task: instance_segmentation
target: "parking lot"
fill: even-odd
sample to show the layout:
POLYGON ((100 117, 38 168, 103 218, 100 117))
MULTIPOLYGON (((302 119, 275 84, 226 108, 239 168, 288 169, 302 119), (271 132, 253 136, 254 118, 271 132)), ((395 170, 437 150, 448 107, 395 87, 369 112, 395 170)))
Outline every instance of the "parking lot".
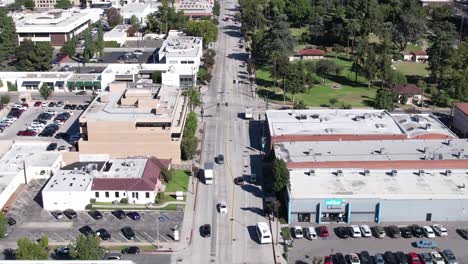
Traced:
POLYGON ((61 219, 55 219, 49 211, 43 210, 40 204, 41 200, 40 195, 37 195, 46 182, 45 180, 38 180, 30 182, 22 194, 20 194, 12 206, 8 214, 17 221, 16 225, 10 227, 8 232, 7 241, 15 241, 21 237, 27 237, 31 239, 36 239, 44 234, 48 235, 50 241, 67 244, 72 241, 80 234, 79 229, 87 224, 94 230, 101 228, 105 228, 111 235, 111 242, 125 242, 129 241, 122 235, 121 228, 126 226, 130 226, 136 234, 135 242, 152 242, 157 241, 159 235, 159 241, 164 242, 172 240, 173 228, 177 225, 181 226, 183 216, 183 212, 170 212, 140 211, 141 220, 132 220, 127 217, 121 220, 117 219, 110 211, 101 211, 103 218, 98 220, 93 219, 86 211, 77 211, 78 218, 71 220, 65 217, 61 219))
MULTIPOLYGON (((118 63, 122 62, 118 59, 122 57, 128 52, 123 51, 119 51, 117 52, 104 52, 103 56, 99 59, 103 60, 98 63, 118 63)), ((155 53, 154 52, 155 56, 153 60, 153 52, 149 51, 144 51, 142 55, 137 56, 138 61, 133 62, 136 63, 152 63, 157 62, 158 58, 157 57, 157 53, 155 53)))
MULTIPOLYGON (((68 142, 62 139, 55 138, 54 136, 58 133, 67 133, 70 135, 74 135, 79 134, 79 126, 77 120, 83 110, 76 110, 65 109, 62 107, 34 106, 35 101, 32 101, 29 105, 28 109, 25 110, 17 120, 8 127, 7 126, 1 134, 0 132, 0 139, 15 140, 26 140, 41 141, 54 142, 59 145, 70 146, 68 142), (39 115, 47 111, 54 112, 51 116, 51 120, 43 120, 47 122, 43 127, 54 123, 54 118, 58 116, 58 114, 65 112, 69 112, 70 116, 63 124, 59 125, 59 128, 53 137, 43 137, 39 136, 41 129, 37 130, 37 135, 33 136, 18 136, 17 133, 28 129, 28 128, 39 115)), ((7 110, 13 107, 11 105, 2 112, 2 116, 0 118, 6 118, 9 112, 7 110)))
MULTIPOLYGON (((420 253, 426 252, 441 251, 445 249, 451 249, 455 254, 459 263, 468 263, 468 252, 465 250, 468 244, 468 240, 463 239, 456 231, 456 229, 468 227, 465 222, 438 222, 448 228, 448 236, 443 237, 437 236, 431 239, 425 238, 391 238, 387 236, 381 239, 372 236, 366 238, 362 237, 356 238, 349 237, 345 239, 338 238, 334 231, 337 226, 348 226, 350 225, 330 224, 324 224, 328 227, 329 233, 329 237, 310 240, 306 238, 294 239, 293 243, 293 247, 289 249, 289 263, 311 263, 314 256, 324 256, 340 252, 344 255, 352 253, 358 253, 362 251, 368 251, 372 256, 378 253, 382 254, 387 251, 397 252, 402 251, 405 253, 413 252, 420 253), (424 249, 416 248, 411 244, 419 240, 430 240, 438 242, 438 248, 434 249, 424 249)), ((416 224, 423 226, 436 224, 431 222, 416 222, 412 223, 395 223, 379 224, 379 226, 397 225, 398 227, 416 224)), ((378 225, 374 223, 358 223, 361 224, 367 224, 372 227, 378 225)), ((300 223, 304 227, 311 226, 300 223)))

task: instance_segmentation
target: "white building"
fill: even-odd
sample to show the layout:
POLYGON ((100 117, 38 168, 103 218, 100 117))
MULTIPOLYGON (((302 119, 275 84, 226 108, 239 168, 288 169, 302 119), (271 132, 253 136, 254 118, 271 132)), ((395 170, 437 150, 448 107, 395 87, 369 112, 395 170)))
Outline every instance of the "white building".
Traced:
POLYGON ((62 46, 65 42, 86 29, 92 24, 98 21, 103 13, 103 9, 72 9, 70 10, 51 10, 44 12, 33 12, 35 13, 18 12, 10 14, 13 18, 16 26, 16 31, 18 35, 18 39, 20 43, 26 38, 30 39, 34 42, 49 42, 53 46, 62 46))
POLYGON ((142 25, 146 25, 146 19, 147 15, 154 11, 157 11, 157 9, 153 9, 149 3, 136 2, 132 2, 125 5, 121 8, 121 14, 124 20, 124 22, 130 24, 130 20, 132 16, 135 16, 141 24, 142 25))
POLYGON ((214 3, 214 0, 177 0, 175 3, 175 7, 177 11, 183 11, 185 15, 190 17, 191 18, 198 18, 212 15, 212 11, 214 3))
POLYGON ((14 0, 0 0, 0 7, 4 7, 11 4, 15 2, 14 0))
POLYGON ((149 158, 132 158, 107 160, 75 162, 60 169, 49 181, 42 191, 42 196, 44 209, 49 210, 63 210, 69 208, 83 211, 92 198, 98 202, 109 202, 120 201, 125 198, 129 203, 136 204, 145 204, 154 203, 156 195, 163 185, 160 180, 162 167, 170 167, 170 160, 162 160, 153 157, 149 158))

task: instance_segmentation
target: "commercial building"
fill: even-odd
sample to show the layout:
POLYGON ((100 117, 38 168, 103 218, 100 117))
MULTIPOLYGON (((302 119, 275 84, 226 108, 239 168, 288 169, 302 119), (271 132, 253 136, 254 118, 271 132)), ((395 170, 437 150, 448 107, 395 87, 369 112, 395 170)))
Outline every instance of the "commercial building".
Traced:
POLYGON ((103 92, 92 102, 79 119, 80 127, 83 137, 79 142, 79 152, 89 154, 108 154, 113 158, 122 158, 130 156, 153 156, 165 159, 170 159, 175 163, 180 163, 180 143, 187 113, 187 105, 186 98, 182 95, 182 91, 179 87, 169 86, 157 86, 150 83, 141 83, 114 82, 109 85, 109 91, 103 92))
POLYGON ((55 8, 56 0, 34 0, 34 7, 37 9, 51 9, 55 8))
POLYGON ((134 2, 123 5, 120 11, 125 23, 130 24, 131 22, 131 17, 134 16, 136 17, 141 25, 146 26, 146 17, 152 12, 157 11, 157 9, 152 8, 150 4, 149 3, 139 2, 134 2))
POLYGON ((454 107, 453 116, 452 126, 459 132, 461 136, 467 138, 468 136, 468 103, 464 102, 465 103, 456 103, 454 107))
POLYGON ((397 114, 376 110, 301 110, 297 111, 285 110, 266 111, 274 156, 285 161, 290 171, 290 183, 285 194, 289 222, 378 222, 405 221, 463 221, 468 220, 466 208, 468 204, 468 192, 465 184, 468 177, 468 140, 459 138, 433 116, 429 114, 397 114))
MULTIPOLYGON (((11 14, 14 20, 18 37, 18 41, 21 43, 26 38, 30 39, 34 42, 49 42, 53 46, 61 46, 68 40, 77 35, 86 29, 92 24, 98 21, 103 13, 102 9, 71 9, 69 10, 51 10, 43 12, 35 12, 31 13, 23 12, 16 12, 11 14)), ((49 1, 47 0, 39 0, 42 1, 49 1)))
POLYGON ((184 15, 188 16, 193 19, 194 18, 199 18, 207 16, 212 16, 212 11, 214 3, 214 0, 176 0, 174 5, 177 11, 183 11, 184 15))
POLYGON ((11 4, 15 2, 14 0, 0 0, 0 7, 4 7, 11 4))
POLYGON ((43 207, 47 210, 63 210, 69 208, 83 211, 92 198, 97 202, 119 202, 123 199, 127 199, 128 203, 135 204, 147 204, 154 203, 156 195, 162 186, 161 179, 161 168, 170 168, 170 160, 162 160, 152 157, 142 157, 140 158, 132 158, 105 160, 85 161, 75 162, 64 167, 57 171, 51 178, 42 191, 43 207))

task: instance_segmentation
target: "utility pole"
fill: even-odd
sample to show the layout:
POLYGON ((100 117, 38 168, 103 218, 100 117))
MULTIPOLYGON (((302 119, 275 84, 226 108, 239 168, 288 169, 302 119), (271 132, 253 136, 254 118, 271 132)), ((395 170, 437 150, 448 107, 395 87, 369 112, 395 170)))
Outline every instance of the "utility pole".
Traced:
POLYGON ((28 182, 27 180, 26 165, 25 160, 23 160, 23 166, 24 180, 24 181, 27 186, 28 182))

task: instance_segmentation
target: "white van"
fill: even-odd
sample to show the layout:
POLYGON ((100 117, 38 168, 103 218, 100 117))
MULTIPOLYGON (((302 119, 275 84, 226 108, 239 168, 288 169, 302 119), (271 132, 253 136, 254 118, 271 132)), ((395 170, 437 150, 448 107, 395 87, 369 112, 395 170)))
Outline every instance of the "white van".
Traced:
POLYGON ((270 231, 269 226, 266 222, 258 222, 256 225, 256 230, 259 240, 261 244, 265 244, 272 243, 272 236, 270 231))
POLYGON ((309 239, 310 240, 318 239, 317 238, 317 234, 314 227, 310 226, 311 227, 304 228, 304 231, 305 237, 309 239))

